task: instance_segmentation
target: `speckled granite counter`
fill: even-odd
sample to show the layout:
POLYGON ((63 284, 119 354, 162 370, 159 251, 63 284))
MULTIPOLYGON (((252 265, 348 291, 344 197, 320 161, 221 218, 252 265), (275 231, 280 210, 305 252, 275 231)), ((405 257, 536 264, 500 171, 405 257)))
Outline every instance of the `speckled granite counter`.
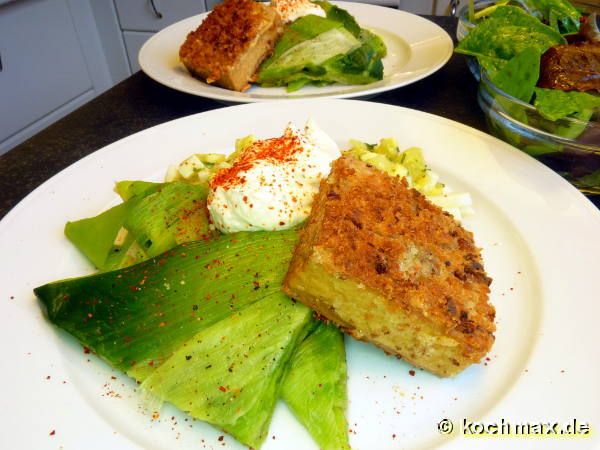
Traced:
MULTIPOLYGON (((39 185, 63 169, 85 156, 121 138, 152 126, 191 114, 223 107, 219 102, 181 93, 162 86, 140 72, 132 76, 22 144, 0 157, 0 218, 39 185)), ((406 87, 387 92, 372 98, 371 101, 403 106, 428 112, 461 122, 475 128, 486 131, 485 119, 476 102, 477 84, 469 72, 463 56, 454 54, 448 64, 432 76, 406 87)), ((456 27, 456 20, 448 17, 429 17, 454 36, 456 27)), ((592 200, 600 208, 600 196, 592 200)))

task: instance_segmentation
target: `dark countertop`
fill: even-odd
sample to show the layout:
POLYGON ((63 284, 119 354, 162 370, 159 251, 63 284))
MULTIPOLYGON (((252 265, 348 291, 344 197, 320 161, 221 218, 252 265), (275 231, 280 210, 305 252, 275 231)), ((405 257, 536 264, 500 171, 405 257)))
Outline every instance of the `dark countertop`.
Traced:
MULTIPOLYGON (((224 107, 221 103, 212 100, 181 93, 158 84, 142 73, 138 72, 85 105, 0 157, 0 218, 40 184, 81 158, 119 139, 155 125, 191 114, 224 107)), ((403 106, 428 112, 461 122, 477 129, 486 131, 485 119, 476 102, 477 83, 471 75, 462 55, 454 54, 447 65, 431 76, 414 84, 375 96, 370 101, 403 106)), ((441 26, 454 38, 457 20, 449 17, 427 17, 441 26)), ((600 195, 594 202, 599 206, 600 195)))

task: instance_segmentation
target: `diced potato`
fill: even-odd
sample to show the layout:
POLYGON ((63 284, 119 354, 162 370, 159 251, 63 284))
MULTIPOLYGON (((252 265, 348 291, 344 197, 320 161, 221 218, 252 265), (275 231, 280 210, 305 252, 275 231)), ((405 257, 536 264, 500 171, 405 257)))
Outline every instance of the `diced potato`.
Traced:
POLYGON ((358 155, 363 153, 369 151, 368 145, 365 143, 357 140, 351 139, 350 142, 351 147, 349 151, 356 152, 354 153, 358 155))
POLYGON ((249 135, 244 137, 237 139, 235 143, 235 151, 227 159, 227 161, 234 161, 239 155, 243 151, 256 141, 257 139, 254 135, 249 135))
POLYGON ((227 157, 226 156, 222 154, 211 153, 207 153, 205 154, 198 154, 194 155, 203 163, 208 164, 217 164, 226 161, 227 157))
POLYGON ((178 167, 174 165, 170 165, 165 176, 165 180, 166 182, 170 182, 175 181, 178 177, 179 173, 178 171, 178 167))
POLYGON ((208 181, 212 174, 211 171, 207 170, 203 170, 203 171, 198 172, 197 177, 200 184, 207 182, 209 182, 208 181))
POLYGON ((399 152, 398 144, 394 138, 382 138, 372 151, 387 156, 391 161, 398 162, 397 159, 399 152))
POLYGON ((192 177, 198 171, 205 168, 205 166, 196 155, 192 155, 180 164, 178 170, 180 175, 186 180, 192 177))
POLYGON ((126 240, 128 234, 128 230, 123 227, 121 227, 118 232, 113 243, 113 245, 117 247, 121 247, 125 241, 125 238, 126 240))
POLYGON ((416 147, 412 147, 402 152, 400 159, 400 162, 406 167, 414 182, 418 183, 423 176, 424 176, 427 169, 422 153, 421 149, 416 147))

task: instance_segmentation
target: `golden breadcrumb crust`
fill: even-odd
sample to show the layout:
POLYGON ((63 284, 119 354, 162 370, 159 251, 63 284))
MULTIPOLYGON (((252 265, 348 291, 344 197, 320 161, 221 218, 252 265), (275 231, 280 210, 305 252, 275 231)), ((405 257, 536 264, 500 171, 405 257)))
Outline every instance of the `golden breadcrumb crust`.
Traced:
POLYGON ((229 89, 243 90, 251 80, 258 66, 271 52, 276 41, 283 31, 283 24, 276 10, 270 6, 251 0, 226 0, 222 3, 217 5, 196 30, 189 33, 179 52, 180 59, 192 75, 204 79, 208 83, 218 83, 229 89), (229 80, 241 77, 232 71, 244 71, 242 83, 229 80), (250 64, 240 64, 244 56, 252 53, 250 64))
POLYGON ((474 243, 472 233, 466 230, 450 215, 431 203, 416 190, 408 188, 405 181, 388 175, 352 157, 343 157, 333 162, 331 175, 322 182, 308 223, 303 232, 285 282, 285 290, 291 296, 306 303, 356 337, 373 342, 388 351, 442 376, 455 374, 471 363, 479 361, 489 350, 494 340, 494 308, 488 301, 490 280, 484 270, 479 250, 474 243))

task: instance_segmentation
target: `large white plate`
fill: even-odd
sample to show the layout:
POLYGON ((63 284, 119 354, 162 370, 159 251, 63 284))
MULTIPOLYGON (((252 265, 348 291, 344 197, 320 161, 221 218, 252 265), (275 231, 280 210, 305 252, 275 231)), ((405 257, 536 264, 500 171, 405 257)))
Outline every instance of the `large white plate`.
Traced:
MULTIPOLYGON (((47 323, 31 289, 49 281, 91 272, 91 268, 62 235, 65 221, 93 215, 117 201, 111 189, 115 180, 130 179, 160 180, 168 165, 196 152, 229 152, 235 138, 251 133, 265 138, 279 134, 289 119, 301 123, 311 116, 344 147, 350 137, 372 142, 381 137, 395 136, 402 147, 421 146, 432 167, 455 189, 471 191, 477 214, 466 222, 483 251, 487 271, 493 278, 491 300, 497 308, 497 339, 487 361, 471 367, 454 379, 440 379, 419 370, 411 377, 411 367, 373 347, 347 338, 349 377, 349 421, 351 442, 355 449, 425 448, 446 443, 449 449, 476 446, 506 448, 505 439, 471 439, 441 436, 436 425, 443 418, 453 419, 458 430, 461 420, 566 421, 574 418, 600 426, 599 303, 600 213, 573 187, 533 159, 495 138, 454 122, 420 112, 381 104, 339 100, 317 100, 253 104, 221 109, 176 120, 127 137, 87 157, 52 178, 26 198, 0 222, 1 273, 0 341, 3 363, 0 372, 3 414, 0 423, 0 448, 15 449, 204 448, 221 448, 220 432, 203 423, 187 421, 182 413, 166 408, 157 422, 142 407, 133 382, 82 350, 75 340, 47 323)), ((317 448, 283 405, 278 405, 264 449, 305 449, 317 448)), ((598 441, 598 432, 591 439, 527 440, 528 449, 552 445, 593 447, 598 441)), ((232 438, 226 436, 227 448, 241 448, 232 438)))
POLYGON ((395 9, 372 5, 348 2, 334 2, 348 11, 356 18, 360 25, 375 32, 383 38, 389 53, 384 59, 384 80, 365 85, 351 86, 337 84, 325 87, 306 86, 298 91, 290 94, 283 88, 262 88, 256 85, 243 93, 231 91, 215 86, 209 85, 192 77, 179 60, 178 52, 188 33, 197 28, 207 14, 197 15, 174 24, 160 31, 146 42, 139 52, 139 64, 144 72, 159 83, 183 92, 227 102, 253 102, 292 98, 315 97, 345 98, 370 96, 374 94, 407 85, 434 73, 446 63, 452 54, 453 46, 450 36, 441 28, 432 22, 418 16, 395 9))

